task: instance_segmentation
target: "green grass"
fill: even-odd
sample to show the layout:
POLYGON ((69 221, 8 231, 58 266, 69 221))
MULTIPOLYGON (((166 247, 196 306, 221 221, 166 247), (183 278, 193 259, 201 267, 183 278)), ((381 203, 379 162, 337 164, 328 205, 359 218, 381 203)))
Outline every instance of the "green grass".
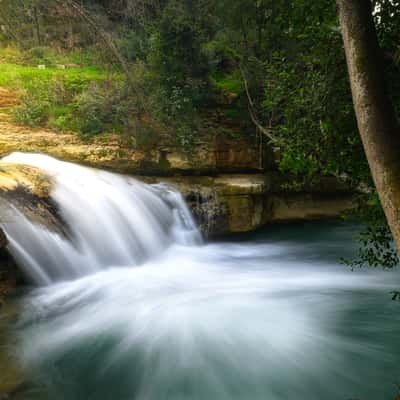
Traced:
POLYGON ((0 63, 8 63, 29 66, 35 66, 43 64, 49 67, 54 67, 57 65, 64 65, 75 64, 81 66, 88 66, 95 65, 99 63, 100 56, 95 49, 75 50, 67 52, 61 52, 49 47, 35 47, 28 50, 22 50, 16 47, 4 46, 0 46, 0 63))
POLYGON ((238 72, 234 72, 234 73, 227 75, 215 74, 212 78, 215 85, 219 88, 226 92, 238 94, 241 94, 243 91, 243 84, 238 72))
POLYGON ((119 81, 123 79, 123 75, 116 73, 111 74, 106 70, 91 66, 60 69, 53 67, 47 67, 41 70, 36 66, 32 66, 15 63, 0 62, 0 87, 8 88, 18 93, 21 101, 19 106, 10 111, 13 117, 14 121, 29 126, 46 126, 59 131, 72 130, 79 130, 81 123, 76 117, 77 98, 83 93, 90 91, 93 83, 101 85, 106 81, 119 81))
POLYGON ((234 119, 239 119, 243 118, 243 110, 242 110, 238 108, 230 107, 224 110, 224 114, 227 118, 234 119))
POLYGON ((18 48, 12 47, 0 47, 0 62, 9 63, 15 63, 17 64, 21 63, 24 58, 23 53, 18 48))
POLYGON ((39 83, 44 85, 58 79, 62 81, 68 90, 83 90, 91 82, 105 80, 109 76, 107 72, 94 67, 73 68, 69 69, 61 70, 53 68, 40 69, 36 67, 7 63, 0 63, 0 86, 12 89, 21 90, 28 90, 32 89, 39 83))

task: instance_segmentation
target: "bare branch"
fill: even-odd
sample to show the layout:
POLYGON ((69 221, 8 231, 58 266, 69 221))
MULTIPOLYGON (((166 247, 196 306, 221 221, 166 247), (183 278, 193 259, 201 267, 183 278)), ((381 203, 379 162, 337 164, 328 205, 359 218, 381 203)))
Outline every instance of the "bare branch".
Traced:
POLYGON ((268 138, 270 142, 276 142, 276 138, 272 135, 272 130, 271 128, 267 128, 262 125, 257 116, 253 100, 250 93, 248 83, 243 69, 241 65, 239 63, 239 67, 241 74, 243 83, 248 101, 248 109, 250 117, 252 121, 257 128, 262 134, 268 138))

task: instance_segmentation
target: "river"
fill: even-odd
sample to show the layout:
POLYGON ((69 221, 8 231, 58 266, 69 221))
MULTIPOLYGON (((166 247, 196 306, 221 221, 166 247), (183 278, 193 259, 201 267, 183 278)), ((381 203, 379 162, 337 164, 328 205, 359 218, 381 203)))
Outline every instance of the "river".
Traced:
POLYGON ((24 162, 44 168, 57 178, 55 198, 66 221, 71 223, 73 242, 33 225, 19 215, 16 222, 4 226, 11 239, 11 248, 37 286, 17 297, 18 319, 9 322, 7 329, 10 342, 7 349, 27 376, 25 384, 13 398, 27 400, 337 400, 393 400, 398 392, 400 351, 399 329, 400 304, 391 300, 390 292, 399 288, 399 272, 365 268, 353 271, 339 261, 340 257, 351 257, 355 250, 353 239, 358 227, 338 221, 272 225, 256 233, 212 243, 202 241, 179 194, 162 185, 150 186, 119 176, 87 169, 40 156, 18 156, 10 157, 7 162, 24 162))

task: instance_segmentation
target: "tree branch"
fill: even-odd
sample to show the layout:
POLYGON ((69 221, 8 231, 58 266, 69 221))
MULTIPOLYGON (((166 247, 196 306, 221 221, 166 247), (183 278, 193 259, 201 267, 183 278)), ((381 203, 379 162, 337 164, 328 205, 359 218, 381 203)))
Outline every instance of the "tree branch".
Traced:
POLYGON ((262 125, 257 116, 253 100, 250 93, 248 83, 243 69, 241 65, 239 63, 239 67, 241 74, 243 83, 248 101, 248 109, 250 117, 257 129, 259 129, 262 134, 267 137, 270 142, 276 142, 276 138, 272 135, 272 131, 271 128, 267 128, 262 125))

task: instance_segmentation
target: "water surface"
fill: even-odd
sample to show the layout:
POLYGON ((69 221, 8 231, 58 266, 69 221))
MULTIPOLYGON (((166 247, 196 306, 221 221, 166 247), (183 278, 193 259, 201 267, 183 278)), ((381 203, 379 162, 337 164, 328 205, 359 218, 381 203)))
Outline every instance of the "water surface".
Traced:
POLYGON ((400 304, 391 300, 390 291, 400 287, 398 273, 367 269, 352 271, 338 262, 339 258, 353 254, 352 238, 356 229, 352 226, 337 222, 277 225, 240 239, 196 246, 174 244, 138 266, 126 265, 107 269, 72 281, 57 283, 31 291, 21 299, 22 315, 12 331, 17 343, 10 349, 29 374, 30 387, 21 395, 20 399, 101 400, 319 400, 358 399, 363 400, 394 399, 397 393, 400 346, 399 336, 400 304))

